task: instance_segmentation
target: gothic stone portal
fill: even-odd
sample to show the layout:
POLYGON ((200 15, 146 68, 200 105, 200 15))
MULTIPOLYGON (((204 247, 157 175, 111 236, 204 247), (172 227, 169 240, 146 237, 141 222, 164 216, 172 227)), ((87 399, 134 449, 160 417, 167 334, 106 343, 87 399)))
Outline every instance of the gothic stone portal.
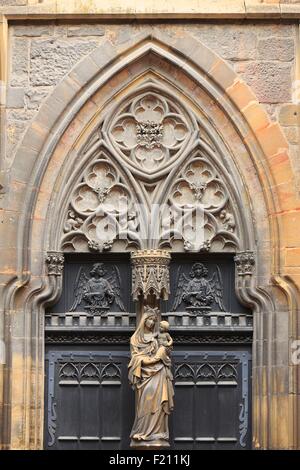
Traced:
MULTIPOLYGON (((74 448, 127 449, 134 413, 134 395, 128 384, 129 340, 141 312, 141 293, 160 292, 153 303, 159 301, 163 319, 168 321, 174 342, 173 370, 175 394, 175 411, 170 421, 171 445, 173 449, 208 448, 249 448, 251 440, 250 417, 250 349, 253 321, 242 291, 254 272, 254 254, 242 248, 249 247, 250 220, 241 204, 239 182, 230 172, 226 147, 217 145, 218 138, 202 113, 188 104, 186 97, 164 83, 158 77, 150 76, 133 91, 124 92, 120 101, 101 116, 79 152, 75 180, 65 186, 64 206, 59 215, 59 244, 65 258, 61 297, 46 313, 47 373, 46 395, 47 413, 45 444, 48 449, 74 448), (143 256, 168 250, 170 255, 157 266, 150 256, 147 269, 140 263, 143 256), (129 256, 131 250, 138 254, 132 257, 132 271, 129 256), (167 268, 171 258, 170 273, 167 268)), ((51 258, 48 263, 51 272, 51 258)))

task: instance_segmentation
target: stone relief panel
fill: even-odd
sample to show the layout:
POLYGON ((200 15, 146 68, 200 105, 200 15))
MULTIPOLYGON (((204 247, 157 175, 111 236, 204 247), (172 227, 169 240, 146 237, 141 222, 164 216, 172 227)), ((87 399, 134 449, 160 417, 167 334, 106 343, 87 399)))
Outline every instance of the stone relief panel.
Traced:
POLYGON ((115 302, 121 311, 125 311, 125 308, 121 298, 120 287, 121 280, 119 270, 117 266, 112 266, 111 275, 107 276, 107 271, 103 263, 95 263, 87 276, 81 267, 78 273, 75 288, 74 295, 75 299, 69 311, 74 311, 78 306, 83 305, 85 310, 92 315, 98 314, 103 315, 107 314, 114 302, 115 302))
POLYGON ((87 252, 126 251, 140 249, 169 249, 175 251, 198 252, 236 252, 239 248, 240 223, 237 212, 238 202, 233 196, 235 192, 230 189, 233 184, 222 164, 222 159, 213 140, 209 136, 200 119, 184 106, 157 84, 149 82, 105 116, 82 149, 82 157, 87 161, 87 154, 92 156, 82 171, 82 175, 73 187, 63 224, 62 250, 69 252, 87 252))

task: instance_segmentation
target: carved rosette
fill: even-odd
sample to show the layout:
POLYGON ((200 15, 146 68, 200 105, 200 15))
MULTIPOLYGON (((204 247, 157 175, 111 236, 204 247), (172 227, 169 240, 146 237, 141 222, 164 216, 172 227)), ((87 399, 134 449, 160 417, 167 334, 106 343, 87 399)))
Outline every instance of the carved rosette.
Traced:
POLYGON ((48 272, 49 275, 60 276, 62 276, 63 272, 64 264, 64 257, 63 253, 59 252, 48 252, 47 255, 46 260, 48 272))
POLYGON ((170 260, 171 258, 169 252, 165 250, 140 250, 131 254, 132 269, 132 294, 134 300, 138 300, 139 296, 143 296, 145 300, 149 295, 154 295, 156 299, 160 299, 167 300, 170 293, 169 266, 170 260))
POLYGON ((255 257, 253 252, 249 251, 244 251, 246 252, 241 252, 237 254, 234 258, 235 263, 236 267, 236 272, 238 276, 240 276, 253 275, 255 267, 255 257))

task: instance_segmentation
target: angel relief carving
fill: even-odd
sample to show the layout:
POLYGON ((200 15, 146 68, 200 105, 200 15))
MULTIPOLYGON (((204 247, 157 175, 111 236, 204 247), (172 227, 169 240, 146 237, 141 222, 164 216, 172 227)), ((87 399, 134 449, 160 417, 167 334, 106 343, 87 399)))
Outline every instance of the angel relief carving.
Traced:
POLYGON ((79 305, 83 304, 85 309, 91 314, 105 314, 110 310, 114 302, 115 302, 121 311, 125 311, 125 308, 121 298, 120 287, 120 274, 118 269, 116 266, 112 266, 111 275, 107 277, 107 272, 102 262, 93 265, 88 277, 82 268, 80 268, 77 277, 74 291, 75 299, 69 311, 74 311, 79 305))
POLYGON ((226 311, 223 302, 223 286, 221 273, 219 268, 217 265, 216 270, 210 278, 208 278, 208 269, 201 263, 194 263, 188 277, 181 272, 181 268, 178 269, 176 285, 176 292, 172 310, 174 311, 178 309, 182 303, 185 304, 185 309, 190 313, 194 314, 207 312, 211 310, 214 303, 216 303, 221 310, 226 311))

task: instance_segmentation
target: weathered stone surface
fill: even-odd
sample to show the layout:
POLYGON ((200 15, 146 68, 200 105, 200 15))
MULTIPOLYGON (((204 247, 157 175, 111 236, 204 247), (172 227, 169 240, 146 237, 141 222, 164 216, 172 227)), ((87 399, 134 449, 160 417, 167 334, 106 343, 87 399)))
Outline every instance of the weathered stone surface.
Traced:
POLYGON ((283 127, 284 132, 289 143, 293 144, 297 144, 299 141, 299 128, 297 127, 283 127))
POLYGON ((52 89, 52 87, 40 88, 42 87, 35 87, 27 90, 25 94, 25 101, 28 109, 33 110, 38 110, 42 102, 48 95, 52 89))
POLYGON ((28 4, 28 0, 0 0, 0 6, 24 6, 28 4))
POLYGON ((22 86, 27 85, 28 81, 28 77, 29 63, 28 59, 29 51, 29 43, 28 39, 15 38, 13 41, 12 54, 12 71, 11 86, 22 86))
POLYGON ((8 88, 7 93, 7 99, 6 104, 8 108, 22 108, 24 105, 24 94, 25 96, 24 88, 20 88, 15 87, 11 88, 8 88))
POLYGON ((54 32, 54 24, 45 23, 40 25, 36 24, 32 25, 31 24, 25 25, 17 25, 13 26, 12 31, 13 31, 13 35, 19 37, 31 37, 48 36, 52 36, 54 32))
POLYGON ((67 41, 60 39, 48 39, 46 40, 33 40, 32 42, 30 58, 30 84, 37 86, 44 86, 53 85, 59 82, 62 77, 84 56, 91 52, 97 45, 96 41, 74 40, 67 41))
POLYGON ((71 37, 75 37, 77 36, 81 37, 86 36, 102 36, 106 33, 102 25, 94 24, 82 24, 80 25, 72 26, 68 26, 67 31, 67 36, 71 37))
POLYGON ((240 65, 237 69, 247 84, 251 86, 259 101, 266 103, 277 103, 288 102, 291 100, 292 74, 291 65, 289 64, 277 62, 248 62, 240 65))
POLYGON ((25 121, 18 121, 16 120, 12 122, 8 121, 6 132, 6 157, 9 162, 12 158, 15 152, 17 147, 21 140, 24 134, 26 128, 26 124, 25 121))
POLYGON ((277 60, 285 62, 293 60, 295 53, 294 46, 295 48, 294 40, 287 38, 282 38, 270 37, 272 38, 267 38, 259 40, 257 46, 258 58, 265 60, 277 60))
POLYGON ((243 60, 254 59, 256 56, 256 52, 257 34, 249 28, 245 28, 241 26, 227 27, 216 25, 201 25, 200 27, 194 29, 194 34, 206 45, 215 51, 217 54, 226 59, 233 60, 243 60))
POLYGON ((299 124, 300 114, 300 109, 299 105, 293 104, 286 104, 281 107, 279 113, 279 123, 285 126, 296 126, 299 124))

